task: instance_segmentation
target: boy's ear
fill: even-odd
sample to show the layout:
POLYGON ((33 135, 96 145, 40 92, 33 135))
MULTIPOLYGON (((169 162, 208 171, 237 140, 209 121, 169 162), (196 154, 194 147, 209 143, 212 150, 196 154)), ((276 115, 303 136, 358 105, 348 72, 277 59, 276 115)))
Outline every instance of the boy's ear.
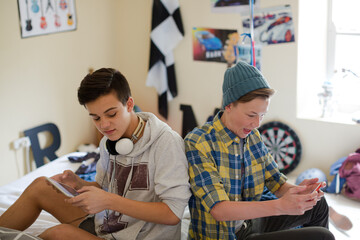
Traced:
POLYGON ((226 107, 225 105, 225 110, 228 111, 230 111, 232 107, 232 104, 234 103, 232 103, 228 104, 226 107))
POLYGON ((133 111, 134 105, 134 99, 131 97, 129 97, 126 104, 127 108, 128 113, 129 112, 133 111))

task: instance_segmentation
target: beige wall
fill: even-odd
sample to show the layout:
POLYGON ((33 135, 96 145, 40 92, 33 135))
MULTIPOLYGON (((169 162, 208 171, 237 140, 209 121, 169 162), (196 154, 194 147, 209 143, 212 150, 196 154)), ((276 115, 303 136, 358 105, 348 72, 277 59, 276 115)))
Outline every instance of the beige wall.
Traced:
MULTIPOLYGON (((78 22, 77 31, 21 39, 18 18, 17 1, 0 1, 0 28, 1 32, 0 43, 0 110, 2 114, 1 123, 0 154, 0 186, 18 178, 14 151, 10 147, 10 143, 19 137, 23 130, 47 122, 53 122, 58 125, 62 138, 62 144, 57 154, 61 155, 74 151, 79 144, 95 141, 95 131, 85 110, 77 103, 76 92, 79 83, 90 67, 97 68, 105 66, 117 68, 125 74, 130 82, 136 103, 145 111, 157 112, 157 97, 155 89, 145 86, 149 55, 149 41, 152 1, 146 0, 76 0, 78 22)), ((301 163, 295 172, 300 172, 311 167, 318 167, 326 171, 333 162, 357 148, 360 138, 360 127, 298 119, 296 115, 297 64, 298 42, 287 44, 263 47, 263 72, 272 86, 277 92, 265 121, 280 120, 290 125, 298 134, 303 144, 303 155, 301 163)), ((179 108, 180 104, 192 104, 199 125, 221 104, 221 88, 223 73, 226 68, 225 64, 192 61, 192 50, 191 33, 192 27, 204 27, 237 29, 241 32, 241 16, 237 14, 219 14, 211 13, 210 0, 179 0, 181 8, 186 37, 175 50, 175 58, 178 83, 179 96, 170 103, 170 114, 168 123, 181 134, 182 114, 179 108)), ((296 41, 298 40, 298 0, 262 0, 261 5, 265 7, 283 4, 291 4, 295 21, 296 41)), ((20 169, 23 169, 21 153, 17 153, 20 169)))
MULTIPOLYGON (((0 1, 0 27, 1 31, 0 44, 0 110, 2 114, 1 124, 0 153, 0 186, 18 177, 15 151, 10 148, 10 143, 19 137, 23 130, 48 122, 54 122, 59 127, 62 140, 61 146, 57 153, 59 156, 74 151, 79 144, 93 141, 95 137, 95 131, 85 110, 78 104, 76 91, 81 79, 85 76, 89 67, 97 68, 103 66, 117 67, 116 62, 116 45, 120 44, 116 37, 117 19, 119 4, 116 0, 79 0, 75 2, 77 7, 78 25, 76 31, 34 37, 21 40, 20 33, 17 1, 0 1)), ((21 174, 23 170, 22 152, 18 150, 17 154, 21 174)))

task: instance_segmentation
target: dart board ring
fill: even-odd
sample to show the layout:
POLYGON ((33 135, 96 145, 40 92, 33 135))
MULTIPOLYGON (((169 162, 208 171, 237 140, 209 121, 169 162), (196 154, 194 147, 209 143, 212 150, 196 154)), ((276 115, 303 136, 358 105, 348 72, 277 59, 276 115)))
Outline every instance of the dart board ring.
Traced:
POLYGON ((258 129, 262 137, 264 143, 270 153, 278 165, 280 171, 284 174, 288 174, 296 168, 299 163, 301 158, 302 148, 301 143, 297 135, 294 130, 287 125, 278 121, 271 121, 260 126, 258 129))

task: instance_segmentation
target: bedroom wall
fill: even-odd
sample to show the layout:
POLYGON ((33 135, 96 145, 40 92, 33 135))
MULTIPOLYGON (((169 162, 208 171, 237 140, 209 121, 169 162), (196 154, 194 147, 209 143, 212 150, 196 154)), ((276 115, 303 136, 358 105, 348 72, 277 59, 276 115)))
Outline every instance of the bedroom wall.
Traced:
MULTIPOLYGON (((57 154, 61 155, 74 151, 78 145, 87 142, 95 142, 95 131, 86 111, 77 103, 76 90, 80 81, 87 72, 89 67, 97 68, 105 66, 117 68, 125 74, 130 82, 136 103, 145 111, 157 113, 157 97, 155 89, 145 86, 149 55, 149 41, 152 0, 76 0, 78 22, 77 31, 21 39, 18 18, 17 1, 0 1, 0 27, 1 31, 0 46, 0 109, 2 113, 0 147, 0 186, 19 177, 17 170, 23 171, 22 152, 15 153, 10 147, 10 143, 19 137, 23 130, 47 122, 55 122, 61 131, 62 144, 57 154)), ((298 75, 297 69, 298 43, 298 0, 263 0, 259 2, 264 7, 288 4, 292 6, 295 23, 296 42, 287 44, 263 47, 263 73, 277 93, 272 102, 270 111, 264 121, 277 120, 287 123, 298 133, 303 145, 303 156, 296 173, 311 167, 318 167, 326 171, 333 162, 357 148, 359 143, 360 130, 358 126, 319 122, 296 118, 296 94, 298 75)), ((226 65, 221 63, 196 62, 192 60, 192 50, 191 33, 192 27, 203 27, 237 29, 241 32, 241 16, 237 14, 227 14, 211 13, 210 0, 179 0, 186 34, 184 39, 175 50, 175 57, 179 96, 170 103, 168 124, 181 134, 182 122, 182 113, 179 108, 181 104, 189 104, 193 107, 198 123, 202 124, 206 119, 221 102, 221 84, 226 65)))
MULTIPOLYGON (((276 120, 284 122, 294 129, 301 141, 302 147, 302 156, 300 164, 293 173, 296 175, 307 169, 314 167, 319 168, 329 175, 329 167, 336 161, 354 151, 360 146, 360 127, 356 125, 349 125, 297 118, 297 104, 298 85, 303 79, 315 76, 315 72, 324 69, 325 53, 322 57, 319 53, 324 53, 326 46, 325 36, 326 32, 325 26, 319 25, 319 21, 314 20, 312 24, 302 28, 302 37, 298 31, 299 19, 317 15, 317 11, 326 11, 327 0, 320 0, 315 4, 311 1, 301 1, 301 9, 306 12, 299 15, 299 0, 260 0, 261 7, 268 7, 291 4, 295 27, 295 42, 263 47, 262 58, 262 71, 271 85, 277 92, 273 98, 269 112, 263 122, 276 120), (316 52, 311 52, 303 43, 299 49, 299 39, 316 47, 316 52), (301 73, 297 72, 300 60, 302 64, 301 73), (298 60, 299 51, 303 57, 298 60), (306 31, 310 30, 310 34, 306 31)), ((180 0, 181 11, 186 35, 184 39, 175 50, 175 62, 179 95, 170 104, 168 124, 181 134, 182 122, 182 113, 179 108, 181 104, 188 104, 192 105, 198 124, 204 123, 209 115, 213 113, 214 108, 219 107, 221 102, 221 84, 226 65, 221 63, 216 63, 193 61, 191 32, 193 27, 204 27, 230 29, 237 29, 242 33, 241 16, 237 14, 220 14, 211 12, 210 0, 180 0)), ((121 33, 130 34, 130 38, 121 38, 129 44, 119 45, 119 66, 124 66, 128 78, 140 80, 141 85, 134 85, 137 103, 145 110, 156 112, 156 95, 155 90, 144 86, 147 69, 149 48, 147 35, 150 31, 150 25, 143 24, 140 19, 151 19, 150 11, 137 8, 140 3, 133 1, 121 1, 121 9, 132 9, 122 12, 122 20, 127 18, 128 22, 120 21, 121 33)), ((151 8, 151 4, 147 3, 143 7, 151 8)), ((148 1, 142 1, 143 4, 148 1)))
MULTIPOLYGON (((15 152, 11 147, 11 142, 21 136, 23 130, 48 122, 53 122, 58 126, 62 140, 61 147, 57 152, 58 156, 74 151, 79 144, 95 141, 95 131, 85 109, 77 103, 77 91, 80 82, 87 72, 89 67, 98 68, 104 66, 116 67, 116 57, 115 46, 119 43, 115 37, 117 11, 119 2, 115 0, 76 0, 78 23, 76 31, 53 34, 21 39, 20 33, 17 1, 0 1, 0 27, 1 31, 0 44, 0 110, 2 116, 0 130, 1 134, 0 143, 0 186, 19 177, 18 170, 22 175, 24 167, 22 151, 15 152)), ((47 144, 45 136, 42 143, 47 144)))

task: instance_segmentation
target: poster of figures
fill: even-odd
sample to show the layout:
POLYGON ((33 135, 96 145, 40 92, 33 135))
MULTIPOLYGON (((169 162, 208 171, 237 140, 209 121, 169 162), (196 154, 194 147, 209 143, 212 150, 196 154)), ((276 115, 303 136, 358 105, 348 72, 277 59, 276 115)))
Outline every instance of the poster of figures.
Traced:
MULTIPOLYGON (((217 13, 239 13, 248 12, 250 11, 249 6, 249 0, 211 0, 211 2, 212 12, 217 13)), ((259 0, 254 0, 254 8, 257 8, 259 5, 259 0)))
MULTIPOLYGON (((254 38, 255 44, 263 44, 261 45, 275 44, 291 42, 295 42, 293 18, 290 5, 286 5, 269 8, 264 8, 254 11, 254 38)), ((245 16, 244 14, 242 23, 243 25, 243 30, 246 34, 250 32, 250 19, 249 15, 245 16)))
MULTIPOLYGON (((236 46, 238 38, 237 30, 230 30, 218 29, 204 28, 194 27, 192 32, 193 46, 193 60, 204 61, 227 62, 227 61, 224 57, 224 50, 226 49, 231 50, 231 47, 228 48, 229 45, 236 46)), ((228 54, 233 54, 232 52, 228 54)))
POLYGON ((41 35, 54 33, 75 30, 77 25, 76 17, 75 4, 75 0, 18 0, 18 6, 20 22, 21 32, 21 37, 24 38, 41 35))

